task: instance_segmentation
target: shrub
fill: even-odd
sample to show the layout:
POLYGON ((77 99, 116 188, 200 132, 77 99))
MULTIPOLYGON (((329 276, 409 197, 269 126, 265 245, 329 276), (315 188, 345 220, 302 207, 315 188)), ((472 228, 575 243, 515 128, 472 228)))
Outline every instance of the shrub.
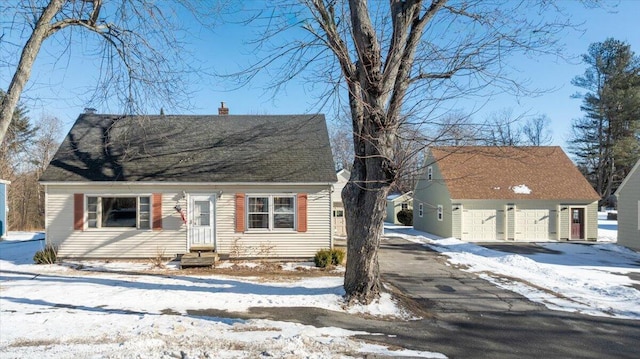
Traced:
POLYGON ((333 249, 331 252, 332 260, 332 264, 335 265, 340 265, 343 263, 345 256, 345 252, 341 249, 333 249))
POLYGON ((397 213, 397 218, 399 222, 406 226, 412 226, 413 224, 413 214, 412 210, 406 209, 404 209, 397 213))
POLYGON ((165 249, 161 249, 157 248, 155 256, 150 258, 149 260, 152 267, 153 268, 165 268, 165 261, 166 263, 165 256, 165 249))
POLYGON ((46 245, 44 249, 37 251, 34 256, 33 259, 36 264, 52 264, 56 263, 57 257, 57 250, 54 246, 50 245, 46 245))
POLYGON ((334 266, 342 264, 345 256, 345 252, 340 249, 336 249, 330 250, 326 249, 324 250, 319 250, 314 257, 314 262, 317 267, 322 268, 326 268, 329 266, 334 266))
POLYGON ((321 268, 325 268, 329 265, 330 265, 332 260, 331 251, 329 250, 320 250, 315 254, 314 259, 315 266, 321 268))

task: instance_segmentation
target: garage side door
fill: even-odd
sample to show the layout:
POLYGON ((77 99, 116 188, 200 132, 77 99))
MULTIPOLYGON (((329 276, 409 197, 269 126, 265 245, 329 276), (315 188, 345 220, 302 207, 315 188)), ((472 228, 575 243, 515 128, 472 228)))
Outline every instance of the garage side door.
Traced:
POLYGON ((495 240, 497 231, 496 210, 463 210, 463 223, 462 240, 495 240))
POLYGON ((548 240, 550 230, 549 225, 550 223, 549 210, 520 210, 516 212, 516 226, 515 230, 516 234, 516 240, 548 240))

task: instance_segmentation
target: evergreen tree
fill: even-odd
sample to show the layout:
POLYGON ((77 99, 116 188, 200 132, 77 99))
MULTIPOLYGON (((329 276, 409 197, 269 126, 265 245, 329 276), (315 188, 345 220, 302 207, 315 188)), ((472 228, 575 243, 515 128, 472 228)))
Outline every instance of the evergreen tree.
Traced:
MULTIPOLYGON (((32 126, 28 117, 26 108, 22 105, 18 105, 15 109, 5 137, 0 145, 0 178, 4 178, 8 179, 13 175, 13 171, 18 163, 18 154, 22 153, 32 139, 37 129, 32 126)), ((0 102, 5 96, 4 91, 0 90, 0 102)))
POLYGON ((629 44, 610 38, 602 42, 591 44, 587 54, 583 55, 583 61, 589 66, 583 75, 575 78, 571 83, 588 91, 584 94, 575 95, 583 99, 581 110, 585 113, 585 117, 575 120, 573 124, 573 137, 570 141, 571 151, 576 157, 578 165, 605 203, 616 189, 640 156, 640 58, 633 53, 629 44))

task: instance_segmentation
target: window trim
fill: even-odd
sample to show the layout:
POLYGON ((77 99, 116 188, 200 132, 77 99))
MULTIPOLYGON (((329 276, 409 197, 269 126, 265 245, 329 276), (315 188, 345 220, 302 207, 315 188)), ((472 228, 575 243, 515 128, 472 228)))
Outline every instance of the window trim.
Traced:
POLYGON ((437 217, 438 221, 443 221, 444 216, 443 205, 437 205, 437 217))
POLYGON ((296 193, 272 193, 268 194, 254 193, 245 193, 245 212, 244 219, 246 226, 246 232, 298 232, 298 199, 296 193), (292 211, 282 214, 289 214, 293 216, 292 227, 290 228, 275 228, 275 198, 292 198, 292 211), (251 214, 256 214, 258 213, 266 213, 268 217, 268 228, 256 228, 250 227, 250 222, 249 218, 251 214), (268 212, 251 212, 249 202, 251 198, 268 198, 268 212))
POLYGON ((419 204, 418 213, 419 217, 421 217, 422 219, 424 212, 424 207, 422 203, 419 204))
POLYGON ((153 220, 154 216, 153 203, 153 195, 150 193, 130 195, 131 194, 86 194, 85 192, 84 197, 83 219, 84 217, 83 229, 92 231, 101 230, 122 230, 149 231, 153 230, 153 220), (136 223, 135 227, 102 227, 102 198, 135 198, 136 202, 136 223), (140 212, 141 203, 140 198, 148 198, 148 211, 149 215, 148 222, 148 228, 140 228, 140 212), (94 227, 89 226, 89 198, 96 198, 96 226, 94 227))
POLYGON ((428 166, 427 169, 427 179, 428 181, 432 181, 433 179, 433 168, 432 166, 428 166))

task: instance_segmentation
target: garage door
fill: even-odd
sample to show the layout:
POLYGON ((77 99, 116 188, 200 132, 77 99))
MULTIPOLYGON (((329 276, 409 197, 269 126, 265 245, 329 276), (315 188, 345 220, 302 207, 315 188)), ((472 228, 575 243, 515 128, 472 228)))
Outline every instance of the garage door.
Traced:
POLYGON ((465 210, 463 213, 463 227, 462 240, 496 240, 496 210, 465 210))
POLYGON ((516 212, 516 240, 547 240, 549 237, 549 210, 520 210, 516 212))

